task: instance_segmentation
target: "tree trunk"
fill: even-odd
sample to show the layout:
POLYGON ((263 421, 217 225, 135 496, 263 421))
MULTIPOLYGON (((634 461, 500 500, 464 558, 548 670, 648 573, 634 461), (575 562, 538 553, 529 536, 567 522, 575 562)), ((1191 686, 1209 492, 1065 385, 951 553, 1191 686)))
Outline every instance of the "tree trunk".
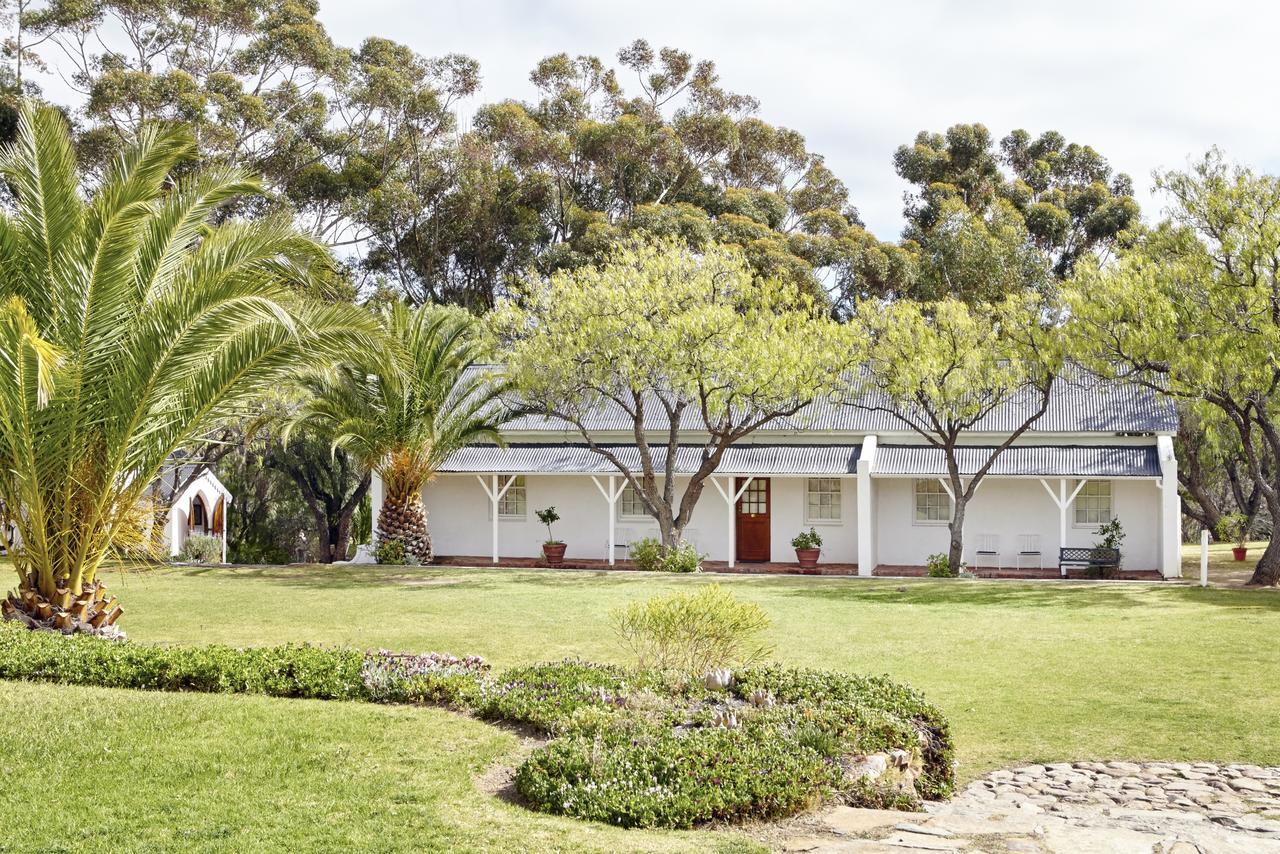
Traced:
POLYGON ((950 536, 949 540, 948 559, 950 569, 953 575, 958 575, 962 569, 963 561, 963 532, 967 500, 961 491, 952 487, 955 492, 953 515, 948 527, 950 536))
POLYGON ((417 494, 411 494, 406 500, 388 495, 380 511, 377 526, 378 541, 398 541, 404 544, 406 557, 413 557, 423 564, 430 563, 434 556, 427 521, 427 515, 417 494))
POLYGON ((1280 538, 1273 536, 1258 562, 1250 579, 1247 583, 1251 585, 1262 586, 1280 586, 1280 538))

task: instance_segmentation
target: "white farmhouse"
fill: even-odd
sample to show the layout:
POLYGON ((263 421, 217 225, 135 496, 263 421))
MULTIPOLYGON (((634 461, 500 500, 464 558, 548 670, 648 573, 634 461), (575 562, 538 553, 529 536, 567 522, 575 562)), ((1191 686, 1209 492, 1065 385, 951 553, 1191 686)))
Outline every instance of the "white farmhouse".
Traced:
MULTIPOLYGON (((947 552, 950 495, 942 454, 892 416, 822 401, 787 421, 770 424, 727 451, 684 534, 715 567, 752 563, 796 564, 790 541, 800 530, 816 529, 823 538, 822 564, 866 576, 918 573, 930 554, 947 552)), ((1178 420, 1171 401, 1149 390, 1090 379, 1058 383, 1046 414, 998 459, 967 509, 965 559, 969 566, 1031 576, 1058 576, 1060 547, 1093 547, 1099 526, 1115 518, 1124 526, 1123 570, 1168 578, 1180 575, 1180 513, 1173 442, 1178 420)), ((452 455, 423 493, 435 549, 442 562, 526 563, 539 555, 545 532, 533 512, 554 504, 562 518, 556 535, 568 542, 566 561, 611 564, 626 557, 629 542, 657 535, 657 525, 615 467, 585 444, 580 434, 551 419, 524 416, 504 430, 508 447, 471 446, 452 455)), ((961 455, 962 471, 972 472, 1024 417, 1016 402, 994 412, 964 439, 973 451, 961 455)), ((639 465, 628 416, 603 409, 588 426, 594 442, 608 445, 638 473, 639 465)), ((697 445, 689 445, 676 470, 689 472, 696 465, 697 445)), ((666 424, 656 425, 652 440, 666 444, 666 424)), ((381 504, 381 484, 374 482, 374 518, 381 504)), ((691 443, 701 439, 692 429, 684 433, 691 443)))

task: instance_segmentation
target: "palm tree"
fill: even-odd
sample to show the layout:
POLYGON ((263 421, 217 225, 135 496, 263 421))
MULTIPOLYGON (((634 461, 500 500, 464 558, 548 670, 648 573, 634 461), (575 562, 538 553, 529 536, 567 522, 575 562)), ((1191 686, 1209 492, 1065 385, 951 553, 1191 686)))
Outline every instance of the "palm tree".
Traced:
POLYGON ((412 310, 396 303, 382 315, 386 341, 398 368, 380 371, 367 365, 349 364, 303 377, 302 383, 309 396, 290 426, 309 425, 332 437, 333 447, 344 448, 380 476, 384 485, 384 500, 377 522, 378 542, 400 541, 407 554, 426 564, 434 557, 421 492, 445 459, 457 449, 480 440, 501 443, 500 429, 512 413, 501 401, 509 385, 481 367, 485 349, 476 320, 460 309, 428 305, 412 310))
POLYGON ((245 222, 226 217, 225 207, 239 197, 260 191, 257 181, 234 169, 217 166, 174 179, 174 167, 196 154, 189 134, 181 129, 146 129, 93 186, 82 190, 68 128, 59 112, 27 104, 23 106, 15 143, 0 151, 0 173, 15 201, 0 216, 0 472, 0 500, 14 514, 21 545, 14 559, 19 588, 0 607, 6 616, 75 631, 108 628, 121 612, 95 579, 100 565, 120 544, 139 542, 140 506, 149 484, 172 453, 234 414, 305 361, 333 360, 367 342, 377 327, 355 306, 312 305, 296 295, 328 264, 323 249, 281 217, 245 222))

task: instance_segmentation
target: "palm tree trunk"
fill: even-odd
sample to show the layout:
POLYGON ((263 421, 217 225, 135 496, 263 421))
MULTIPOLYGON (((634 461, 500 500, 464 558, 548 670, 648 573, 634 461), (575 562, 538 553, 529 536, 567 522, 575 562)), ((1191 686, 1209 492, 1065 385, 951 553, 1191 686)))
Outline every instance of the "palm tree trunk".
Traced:
POLYGON ((419 563, 426 564, 431 562, 434 556, 427 521, 427 515, 420 498, 415 492, 405 496, 388 494, 379 513, 377 532, 379 542, 398 541, 404 544, 405 554, 416 558, 419 563))

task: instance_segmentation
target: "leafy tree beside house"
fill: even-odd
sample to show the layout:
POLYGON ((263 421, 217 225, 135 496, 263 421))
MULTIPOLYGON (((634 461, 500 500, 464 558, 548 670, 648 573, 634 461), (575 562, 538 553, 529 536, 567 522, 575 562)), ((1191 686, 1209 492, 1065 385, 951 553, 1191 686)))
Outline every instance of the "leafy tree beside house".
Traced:
POLYGON ((228 167, 191 171, 174 182, 174 171, 195 153, 189 135, 178 129, 145 129, 90 188, 82 186, 66 121, 58 111, 26 105, 15 144, 0 151, 0 173, 14 191, 15 205, 0 214, 0 465, 0 502, 13 509, 23 546, 14 562, 19 588, 3 607, 6 616, 53 621, 65 628, 98 606, 68 611, 71 603, 96 601, 96 571, 110 553, 137 541, 140 498, 176 449, 192 445, 308 360, 322 362, 354 349, 374 331, 369 317, 350 306, 314 305, 296 294, 327 263, 323 250, 281 218, 213 223, 225 206, 260 188, 255 179, 228 167))
POLYGON ((330 438, 334 450, 341 449, 383 480, 384 500, 376 525, 378 543, 396 541, 403 544, 405 553, 426 564, 434 555, 421 493, 444 460, 457 449, 473 442, 501 442, 500 430, 510 414, 500 401, 508 385, 481 368, 488 350, 478 322, 461 309, 427 305, 414 310, 396 302, 382 313, 382 339, 393 356, 389 367, 355 361, 303 376, 300 383, 309 396, 292 420, 291 429, 304 428, 330 438))
MULTIPOLYGON (((1068 294, 1074 339, 1092 345, 1089 354, 1095 368, 1156 388, 1212 413, 1212 421, 1229 426, 1271 518, 1280 519, 1280 370, 1275 355, 1280 336, 1280 222, 1274 213, 1280 208, 1280 178, 1229 164, 1218 151, 1212 151, 1190 169, 1159 174, 1156 185, 1169 199, 1169 219, 1147 234, 1112 265, 1081 267, 1068 294)), ((1280 585, 1280 538, 1273 538, 1255 567, 1250 584, 1280 585)))
POLYGON ((1048 322, 1044 303, 1034 294, 1014 294, 997 303, 970 305, 953 297, 927 304, 905 299, 886 303, 864 302, 848 327, 849 350, 860 357, 860 369, 848 373, 844 402, 851 407, 886 415, 939 451, 944 461, 944 477, 951 500, 948 559, 952 575, 960 572, 964 551, 963 537, 967 507, 985 476, 1003 453, 1044 415, 1061 369, 1060 331, 1048 322), (962 459, 962 438, 974 429, 992 430, 991 416, 998 411, 1013 413, 987 447, 974 460, 962 459))
POLYGON ((519 298, 502 303, 492 320, 501 342, 500 359, 523 405, 573 428, 594 452, 610 462, 635 490, 648 513, 657 520, 664 546, 676 547, 709 478, 729 447, 770 422, 797 414, 811 399, 828 391, 849 355, 842 350, 838 326, 819 304, 793 284, 758 277, 739 249, 711 244, 698 252, 679 241, 631 239, 622 242, 602 262, 527 280, 519 298), (630 430, 639 455, 639 470, 634 470, 590 428, 594 416, 607 407, 619 413, 630 430), (692 455, 692 470, 682 492, 676 486, 678 450, 692 455))

